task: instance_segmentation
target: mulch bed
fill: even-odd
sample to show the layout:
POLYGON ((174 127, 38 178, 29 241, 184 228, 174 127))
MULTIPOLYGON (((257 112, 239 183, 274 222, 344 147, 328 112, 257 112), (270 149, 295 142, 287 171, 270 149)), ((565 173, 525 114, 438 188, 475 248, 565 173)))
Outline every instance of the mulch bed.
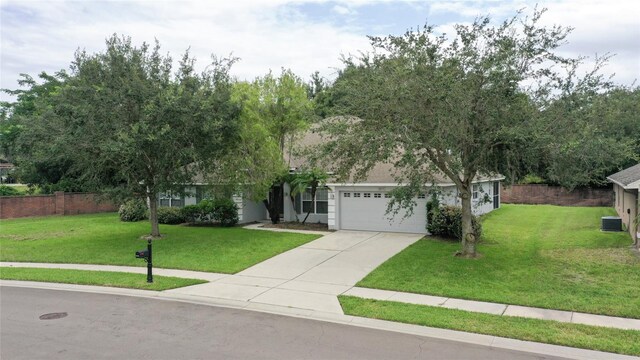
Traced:
POLYGON ((323 231, 334 231, 328 229, 328 225, 320 223, 307 223, 303 224, 298 222, 283 222, 276 224, 264 224, 263 227, 268 228, 274 228, 287 229, 300 230, 323 231))

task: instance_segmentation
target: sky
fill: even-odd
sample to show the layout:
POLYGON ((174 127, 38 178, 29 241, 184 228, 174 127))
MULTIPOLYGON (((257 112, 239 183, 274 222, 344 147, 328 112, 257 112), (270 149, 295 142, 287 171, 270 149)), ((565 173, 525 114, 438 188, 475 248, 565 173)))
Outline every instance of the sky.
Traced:
MULTIPOLYGON (((60 0, 39 1, 27 0, 0 0, 0 88, 17 89, 19 74, 24 73, 34 76, 43 71, 51 73, 68 68, 77 49, 84 49, 91 53, 105 50, 104 40, 114 33, 130 36, 135 44, 159 40, 163 50, 177 59, 188 49, 198 59, 197 67, 204 68, 209 62, 211 54, 241 58, 232 69, 233 75, 240 80, 251 80, 272 70, 277 73, 282 68, 289 68, 306 81, 315 70, 331 80, 341 66, 340 56, 371 50, 367 36, 399 35, 410 29, 429 23, 439 31, 451 33, 454 23, 469 24, 478 16, 489 15, 496 24, 512 16, 521 8, 525 14, 531 14, 537 2, 523 1, 419 1, 347 0, 334 1, 314 0, 215 0, 207 1, 147 0, 78 1, 60 0)), ((569 26, 575 28, 560 51, 564 55, 589 57, 583 69, 587 69, 594 57, 608 53, 614 55, 602 73, 614 76, 613 81, 621 85, 633 85, 636 79, 640 80, 640 0, 601 1, 559 0, 537 3, 548 10, 542 19, 542 24, 569 26)), ((1 100, 12 100, 9 95, 1 94, 1 100)))

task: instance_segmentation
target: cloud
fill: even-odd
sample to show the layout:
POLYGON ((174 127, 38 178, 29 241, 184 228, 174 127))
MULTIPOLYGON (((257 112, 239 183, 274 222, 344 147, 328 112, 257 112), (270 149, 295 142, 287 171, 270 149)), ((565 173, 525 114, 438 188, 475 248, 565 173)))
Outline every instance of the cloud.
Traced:
POLYGON ((352 10, 346 6, 340 5, 335 5, 334 7, 333 5, 332 11, 340 15, 347 15, 355 13, 352 10))
MULTIPOLYGON (((497 22, 512 16, 516 10, 526 6, 530 9, 536 4, 529 2, 465 2, 391 3, 372 0, 347 1, 293 0, 180 1, 176 0, 142 1, 127 0, 117 1, 29 1, 3 0, 0 4, 0 88, 17 88, 18 73, 36 74, 42 71, 52 72, 68 67, 77 47, 92 52, 103 51, 105 38, 114 33, 130 35, 135 43, 152 42, 157 38, 165 51, 177 58, 188 48, 198 60, 197 66, 203 69, 212 53, 222 56, 232 54, 242 59, 231 71, 240 79, 251 79, 264 74, 270 69, 277 71, 283 66, 305 78, 318 69, 326 77, 333 77, 341 55, 369 49, 369 42, 363 34, 377 34, 381 31, 399 34, 415 24, 400 17, 408 13, 428 15, 430 23, 441 25, 441 29, 451 29, 454 23, 469 22, 476 16, 490 13, 497 22), (322 10, 316 14, 305 8, 304 4, 322 10), (406 10, 390 13, 389 8, 406 10)), ((563 51, 569 54, 593 55, 608 52, 616 54, 606 71, 617 73, 616 82, 627 84, 640 77, 640 22, 636 16, 640 11, 640 2, 630 1, 570 1, 566 0, 540 4, 550 9, 544 18, 548 23, 576 27, 563 51)))
POLYGON ((604 1, 566 0, 565 1, 525 2, 495 2, 491 1, 461 2, 440 2, 432 3, 430 9, 430 17, 435 17, 456 14, 456 19, 439 25, 438 29, 453 35, 453 24, 468 21, 478 16, 489 15, 494 22, 500 22, 515 15, 517 10, 524 10, 524 15, 531 14, 536 4, 539 9, 547 8, 546 12, 541 19, 541 24, 547 26, 559 25, 573 28, 564 45, 558 50, 561 55, 572 57, 586 56, 584 65, 580 69, 582 73, 593 69, 596 56, 607 54, 614 55, 602 71, 603 74, 614 74, 614 82, 630 86, 636 79, 640 81, 640 13, 640 3, 636 0, 604 1))
POLYGON ((314 20, 279 1, 251 2, 247 1, 219 2, 187 1, 93 2, 58 1, 54 2, 2 2, 2 59, 1 88, 16 88, 19 73, 37 74, 41 71, 53 72, 68 67, 77 47, 92 52, 104 50, 104 40, 114 33, 130 35, 134 43, 152 42, 157 38, 161 43, 162 49, 177 58, 188 48, 198 60, 197 66, 203 69, 212 53, 223 56, 231 54, 241 59, 231 71, 240 79, 250 79, 265 74, 271 69, 278 71, 281 67, 290 68, 305 79, 316 70, 329 77, 335 72, 334 68, 340 66, 340 55, 367 47, 368 40, 346 26, 339 26, 323 20, 314 20))

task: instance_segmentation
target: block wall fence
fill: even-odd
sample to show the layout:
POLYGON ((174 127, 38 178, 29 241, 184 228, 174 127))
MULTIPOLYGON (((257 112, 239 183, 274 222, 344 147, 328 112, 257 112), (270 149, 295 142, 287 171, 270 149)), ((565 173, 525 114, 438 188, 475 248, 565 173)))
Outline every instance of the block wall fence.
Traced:
POLYGON ((501 202, 505 203, 522 204, 544 204, 564 206, 597 206, 612 207, 614 204, 614 193, 612 189, 603 189, 581 188, 570 191, 558 186, 554 186, 534 184, 527 184, 525 185, 513 185, 501 186, 501 202))
POLYGON ((87 193, 71 193, 57 192, 52 195, 14 196, 8 196, 0 197, 0 219, 18 218, 25 217, 57 215, 73 215, 117 211, 118 207, 113 203, 106 201, 99 202, 97 194, 87 193))

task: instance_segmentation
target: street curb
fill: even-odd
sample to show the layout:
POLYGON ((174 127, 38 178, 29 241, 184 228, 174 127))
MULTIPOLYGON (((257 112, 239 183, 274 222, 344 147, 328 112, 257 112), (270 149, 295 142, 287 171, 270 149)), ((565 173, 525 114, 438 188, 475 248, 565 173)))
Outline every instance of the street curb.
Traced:
POLYGON ((182 295, 156 291, 55 283, 4 280, 0 280, 0 287, 15 287, 92 293, 127 296, 168 301, 172 301, 202 305, 238 309, 333 323, 407 334, 485 346, 492 348, 543 355, 564 357, 568 359, 583 360, 623 360, 640 359, 639 357, 547 344, 525 341, 493 336, 393 322, 389 321, 338 314, 255 303, 190 295, 182 295))

